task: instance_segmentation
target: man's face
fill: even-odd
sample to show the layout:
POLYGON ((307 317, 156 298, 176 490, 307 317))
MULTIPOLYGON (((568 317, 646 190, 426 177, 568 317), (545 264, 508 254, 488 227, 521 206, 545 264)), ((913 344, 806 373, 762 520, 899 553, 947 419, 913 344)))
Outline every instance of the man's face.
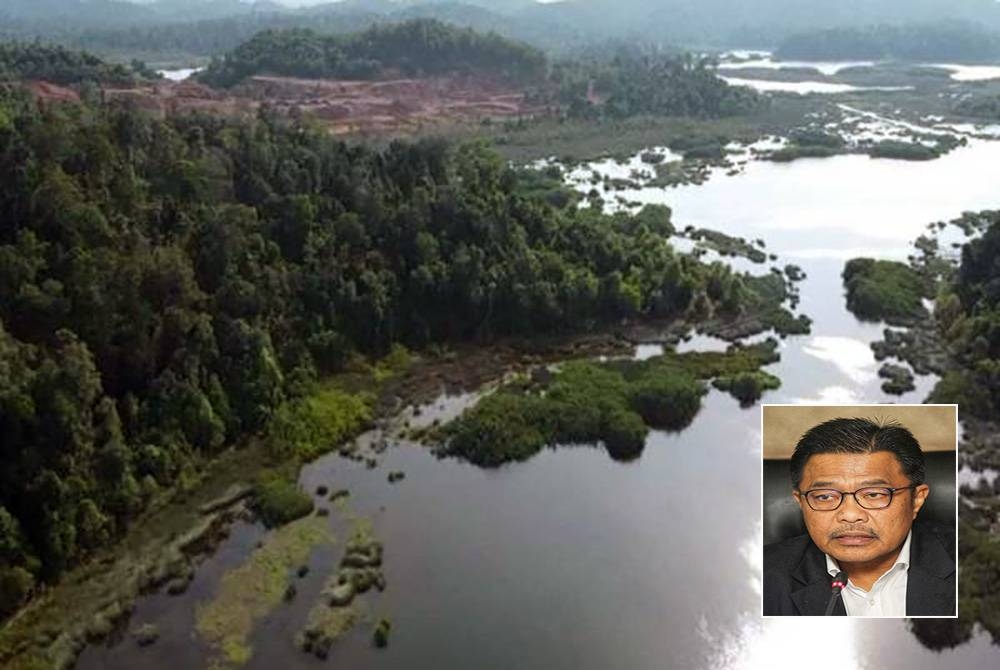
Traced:
POLYGON ((848 492, 867 487, 899 488, 911 485, 896 456, 890 452, 885 451, 866 454, 816 454, 807 459, 799 486, 799 492, 792 493, 801 507, 807 531, 818 548, 841 563, 865 563, 889 558, 899 549, 930 489, 924 484, 912 489, 896 491, 889 506, 882 509, 866 509, 858 505, 853 495, 845 495, 839 507, 831 511, 815 511, 808 505, 804 493, 812 489, 825 488, 848 492))

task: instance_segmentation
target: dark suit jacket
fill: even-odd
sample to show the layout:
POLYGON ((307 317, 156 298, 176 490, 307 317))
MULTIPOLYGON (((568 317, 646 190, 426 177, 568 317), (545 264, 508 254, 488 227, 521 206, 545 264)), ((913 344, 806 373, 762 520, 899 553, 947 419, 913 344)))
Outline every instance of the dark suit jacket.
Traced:
MULTIPOLYGON (((823 615, 831 595, 831 578, 827 571, 825 557, 807 534, 765 546, 764 551, 764 566, 763 587, 764 615, 823 615)), ((913 523, 910 550, 910 563, 907 577, 906 616, 953 616, 956 612, 956 574, 954 529, 934 524, 913 523)), ((842 599, 838 599, 833 614, 845 616, 846 612, 842 599)))

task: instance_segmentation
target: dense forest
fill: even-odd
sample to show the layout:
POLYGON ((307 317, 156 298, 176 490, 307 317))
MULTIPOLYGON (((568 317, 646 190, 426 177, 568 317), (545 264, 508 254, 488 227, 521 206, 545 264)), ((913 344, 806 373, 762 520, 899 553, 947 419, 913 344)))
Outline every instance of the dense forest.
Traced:
POLYGON ((805 32, 790 36, 781 43, 776 54, 778 58, 813 60, 890 60, 924 62, 977 62, 994 60, 1000 56, 1000 33, 988 31, 980 27, 963 23, 950 22, 945 23, 918 25, 880 25, 861 28, 835 28, 805 32))
MULTIPOLYGON (((264 113, 249 121, 192 115, 159 121, 123 106, 38 105, 25 95, 9 91, 0 100, 0 389, 0 527, 0 612, 15 609, 38 581, 51 579, 120 533, 156 493, 190 476, 197 460, 264 428, 317 378, 343 369, 354 355, 382 355, 398 342, 417 349, 429 343, 580 329, 642 316, 739 314, 754 297, 749 285, 720 262, 709 266, 671 249, 670 211, 650 206, 633 216, 575 207, 571 198, 544 197, 544 181, 523 179, 487 147, 428 140, 376 150, 332 140, 321 127, 264 113)), ((551 190, 562 188, 558 175, 550 175, 551 190)))
POLYGON ((717 77, 710 60, 689 55, 671 55, 621 52, 610 58, 594 58, 560 62, 553 65, 551 80, 559 102, 571 117, 606 117, 616 119, 642 114, 681 115, 700 117, 718 117, 755 111, 765 105, 766 99, 748 88, 730 86, 717 77))
POLYGON ((53 46, 36 43, 0 43, 0 80, 13 81, 29 79, 43 80, 58 84, 77 84, 85 81, 129 85, 141 79, 155 78, 159 76, 139 61, 134 61, 130 66, 108 63, 94 55, 84 52, 73 51, 60 46, 53 46))
POLYGON ((469 29, 453 27, 436 20, 417 19, 397 24, 377 25, 364 31, 345 36, 323 35, 307 29, 262 32, 224 56, 214 60, 200 77, 202 81, 215 86, 231 86, 254 74, 263 73, 311 77, 370 79, 397 72, 410 76, 460 71, 485 72, 514 80, 528 80, 544 75, 547 60, 542 53, 526 45, 510 41, 495 34, 481 34, 469 29))

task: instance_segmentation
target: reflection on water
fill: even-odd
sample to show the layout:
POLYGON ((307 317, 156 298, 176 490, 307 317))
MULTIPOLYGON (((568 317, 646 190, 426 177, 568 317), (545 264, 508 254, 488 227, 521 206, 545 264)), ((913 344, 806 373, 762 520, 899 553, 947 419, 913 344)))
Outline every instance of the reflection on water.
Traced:
POLYGON ((872 355, 872 351, 866 343, 851 338, 830 336, 812 336, 802 348, 805 353, 816 358, 834 365, 855 384, 862 384, 872 380, 876 375, 876 363, 872 355))
POLYGON ((869 666, 862 661, 857 646, 857 627, 850 619, 841 617, 826 619, 790 617, 763 619, 748 614, 737 637, 710 640, 720 653, 710 667, 728 670, 799 670, 810 667, 863 669, 869 667, 884 668, 889 666, 869 666))

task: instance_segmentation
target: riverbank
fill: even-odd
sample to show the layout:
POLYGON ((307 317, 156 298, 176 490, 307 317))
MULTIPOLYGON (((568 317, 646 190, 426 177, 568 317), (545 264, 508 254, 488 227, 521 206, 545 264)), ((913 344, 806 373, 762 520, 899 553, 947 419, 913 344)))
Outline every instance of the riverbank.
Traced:
MULTIPOLYGON (((280 471, 294 480, 302 462, 296 453, 281 461, 259 438, 229 450, 215 460, 200 465, 201 478, 186 489, 176 491, 138 520, 121 542, 94 555, 86 564, 72 571, 7 622, 0 634, 0 662, 9 670, 70 669, 83 648, 129 627, 129 618, 137 597, 160 589, 175 588, 180 594, 200 564, 226 536, 233 520, 251 518, 247 502, 255 482, 268 472, 280 471)), ((486 348, 469 345, 415 357, 405 369, 376 375, 378 368, 342 375, 324 385, 354 395, 371 394, 375 426, 389 426, 402 408, 428 402, 443 392, 471 391, 506 376, 560 360, 629 355, 640 341, 679 341, 691 326, 682 322, 649 322, 601 334, 509 340, 486 348)), ((325 445, 357 460, 378 458, 379 445, 361 445, 349 440, 339 445, 325 445)), ((288 540, 298 547, 315 544, 288 540)))

